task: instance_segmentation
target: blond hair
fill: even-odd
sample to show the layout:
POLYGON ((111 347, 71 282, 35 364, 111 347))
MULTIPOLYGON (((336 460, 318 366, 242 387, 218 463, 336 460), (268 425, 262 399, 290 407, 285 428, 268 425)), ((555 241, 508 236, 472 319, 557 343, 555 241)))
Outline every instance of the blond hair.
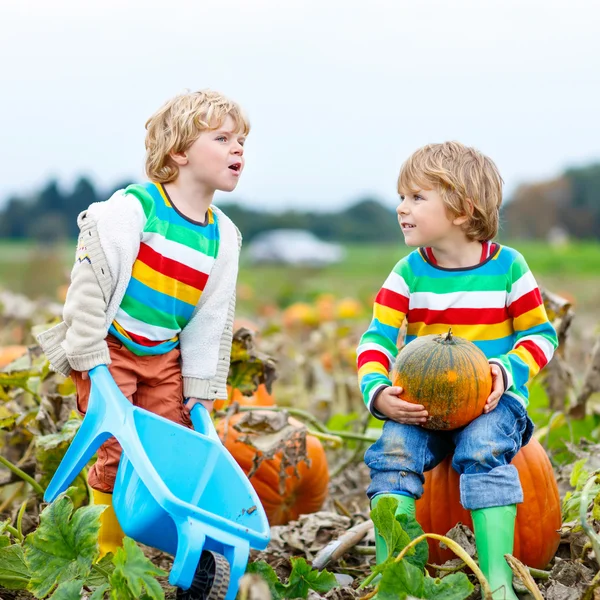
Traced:
POLYGON ((502 201, 502 179, 496 166, 492 160, 477 150, 454 141, 437 144, 429 144, 417 150, 402 165, 398 180, 398 194, 414 193, 419 189, 435 189, 442 197, 451 219, 466 215, 470 218, 462 227, 469 240, 485 241, 493 239, 498 232, 499 222, 499 211, 502 201))
POLYGON ((146 136, 145 140, 146 154, 145 167, 147 176, 153 181, 164 183, 172 182, 177 178, 179 169, 171 159, 169 154, 186 151, 203 131, 218 129, 229 115, 235 123, 236 133, 248 134, 250 129, 249 123, 240 106, 218 92, 206 90, 181 94, 169 100, 146 121, 146 136))

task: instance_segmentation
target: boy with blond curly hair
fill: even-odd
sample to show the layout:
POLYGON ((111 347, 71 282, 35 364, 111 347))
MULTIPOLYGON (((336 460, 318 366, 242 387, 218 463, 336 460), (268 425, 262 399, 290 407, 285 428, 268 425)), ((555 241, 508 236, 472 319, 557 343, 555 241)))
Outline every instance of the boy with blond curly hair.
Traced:
MULTIPOLYGON (((472 514, 480 564, 494 591, 494 597, 517 600, 512 587, 512 573, 503 556, 513 552, 516 505, 524 500, 517 470, 510 463, 521 447, 529 442, 534 427, 527 414, 528 394, 527 383, 549 362, 557 345, 557 336, 547 317, 538 286, 523 257, 516 250, 492 241, 497 234, 503 182, 494 163, 480 152, 456 142, 428 145, 416 151, 402 166, 397 184, 401 200, 396 212, 406 244, 418 248, 397 263, 375 299, 372 323, 361 339, 358 349, 359 384, 367 407, 374 416, 385 421, 381 437, 364 455, 371 472, 371 483, 367 492, 373 508, 381 498, 391 496, 399 500, 398 511, 415 516, 415 502, 423 493, 424 472, 433 468, 453 451, 453 467, 460 475, 460 501, 472 514), (428 416, 423 406, 402 401, 403 388, 393 386, 389 376, 396 357, 399 329, 406 322, 406 345, 420 336, 452 332, 475 343, 489 359, 493 385, 482 415, 463 428, 450 431, 438 431, 421 428, 428 416)), ((377 559, 380 563, 387 554, 384 539, 377 535, 377 559)))
MULTIPOLYGON (((178 95, 167 102, 146 122, 146 173, 150 181, 115 192, 107 201, 95 203, 77 217, 80 230, 76 258, 63 311, 64 322, 41 334, 38 339, 53 368, 76 382, 78 409, 85 414, 90 392, 89 369, 106 363, 119 388, 132 403, 190 428, 189 411, 198 401, 211 411, 214 399, 225 397, 231 349, 236 284, 241 237, 233 222, 212 203, 215 190, 234 191, 244 168, 244 141, 251 128, 239 105, 216 92, 207 90, 178 95)), ((88 473, 95 503, 108 505, 102 516, 100 534, 100 555, 115 551, 124 537, 112 507, 112 492, 122 448, 112 437, 98 449, 98 459, 88 473)))

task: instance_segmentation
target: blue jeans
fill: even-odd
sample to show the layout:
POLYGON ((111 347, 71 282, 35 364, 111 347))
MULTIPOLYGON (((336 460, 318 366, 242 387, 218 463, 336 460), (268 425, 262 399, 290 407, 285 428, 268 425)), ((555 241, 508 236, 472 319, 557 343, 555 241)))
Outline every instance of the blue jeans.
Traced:
POLYGON ((385 422, 381 438, 366 451, 365 461, 371 472, 371 483, 367 491, 369 498, 382 493, 402 493, 419 499, 423 492, 424 472, 432 469, 454 451, 452 466, 460 475, 460 503, 469 510, 516 504, 524 500, 517 469, 510 463, 521 447, 528 443, 533 431, 533 424, 524 406, 517 400, 504 394, 495 409, 489 413, 482 415, 463 428, 450 431, 437 431, 425 429, 420 426, 401 424, 391 420, 385 422))

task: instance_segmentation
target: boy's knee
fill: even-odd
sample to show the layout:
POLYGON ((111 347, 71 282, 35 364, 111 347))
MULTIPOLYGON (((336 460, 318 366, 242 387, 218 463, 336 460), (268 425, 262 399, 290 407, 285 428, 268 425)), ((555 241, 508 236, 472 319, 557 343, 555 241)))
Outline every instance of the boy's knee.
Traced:
POLYGON ((394 470, 392 471, 379 471, 371 472, 371 482, 367 490, 367 495, 370 499, 377 494, 386 493, 393 493, 409 495, 417 499, 421 497, 423 493, 423 489, 424 477, 422 473, 416 473, 405 470, 394 470))
POLYGON ((427 441, 422 439, 422 428, 411 425, 404 425, 387 420, 380 437, 367 451, 364 458, 365 462, 371 470, 398 471, 406 470, 420 473, 424 472, 426 459, 425 452, 427 441))

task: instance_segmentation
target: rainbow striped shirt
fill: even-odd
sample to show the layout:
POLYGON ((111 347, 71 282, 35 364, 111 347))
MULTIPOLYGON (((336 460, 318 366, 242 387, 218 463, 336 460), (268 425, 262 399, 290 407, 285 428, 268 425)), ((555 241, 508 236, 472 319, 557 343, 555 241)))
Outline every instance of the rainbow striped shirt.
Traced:
POLYGON ((398 353, 397 343, 400 328, 406 320, 406 344, 419 336, 446 333, 451 325, 454 334, 472 341, 483 351, 489 360, 502 366, 506 376, 506 392, 528 406, 528 391, 526 385, 550 360, 558 343, 556 333, 547 316, 538 286, 522 255, 512 248, 495 244, 487 257, 476 266, 462 269, 448 269, 437 266, 426 249, 415 250, 398 262, 375 298, 373 320, 360 341, 357 354, 359 384, 366 404, 370 410, 373 399, 383 386, 391 385, 389 375, 398 353))
POLYGON ((108 332, 118 338, 133 353, 140 356, 166 353, 179 344, 179 334, 190 320, 204 290, 219 249, 219 229, 215 213, 209 208, 206 224, 199 224, 184 217, 171 202, 162 184, 148 182, 143 185, 131 185, 124 190, 138 199, 142 206, 146 220, 137 257, 133 265, 131 277, 122 302, 108 332))

